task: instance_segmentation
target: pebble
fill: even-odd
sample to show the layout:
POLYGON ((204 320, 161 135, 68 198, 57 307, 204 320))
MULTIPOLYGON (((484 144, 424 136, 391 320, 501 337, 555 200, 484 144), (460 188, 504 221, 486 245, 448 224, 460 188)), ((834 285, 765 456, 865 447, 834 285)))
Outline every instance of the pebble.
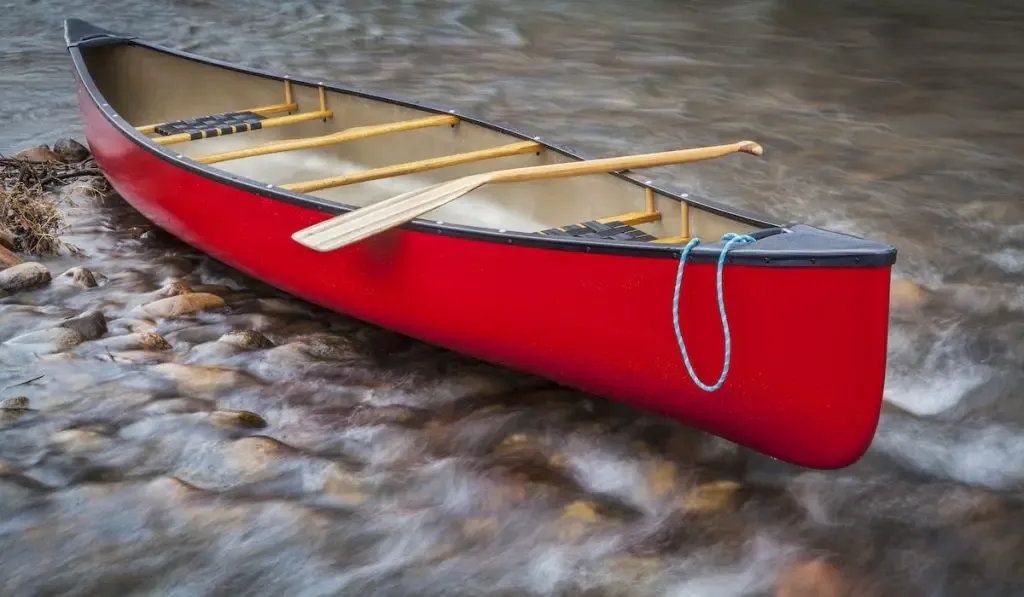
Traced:
POLYGON ((13 159, 38 163, 52 161, 59 161, 57 155, 47 145, 41 145, 24 149, 17 152, 10 156, 13 159))
POLYGON ((267 422, 259 415, 250 411, 238 410, 220 410, 209 413, 209 421, 218 427, 233 428, 258 429, 267 427, 267 422))
POLYGON ((65 163, 77 163, 87 160, 91 155, 90 150, 76 140, 65 138, 59 140, 54 144, 52 152, 56 158, 65 163))
POLYGON ((721 480, 698 485, 681 498, 679 506, 686 512, 711 513, 724 510, 734 505, 738 491, 741 487, 738 482, 726 480, 721 480))
POLYGON ((249 330, 241 330, 227 333, 219 338, 218 342, 226 343, 242 349, 257 349, 270 348, 275 345, 262 334, 258 332, 249 330))
POLYGON ((51 274, 45 266, 37 262, 24 262, 0 271, 0 289, 9 292, 17 292, 41 286, 51 281, 51 274))
POLYGON ((59 327, 26 333, 8 340, 8 344, 29 345, 37 345, 36 350, 41 351, 58 352, 76 346, 85 340, 84 336, 76 330, 59 327))
POLYGON ((142 306, 139 310, 146 316, 158 318, 172 318, 212 309, 219 309, 225 307, 225 302, 221 297, 206 293, 187 293, 158 300, 142 306))
POLYGON ((0 409, 11 411, 20 411, 29 409, 29 399, 24 396, 6 398, 0 405, 0 409))
POLYGON ((906 311, 920 308, 927 301, 928 295, 926 291, 921 285, 906 279, 892 279, 890 289, 890 308, 896 311, 906 311))
POLYGON ((368 497, 361 487, 355 475, 335 462, 326 471, 324 477, 323 493, 329 497, 348 505, 355 505, 365 502, 368 497))
POLYGON ((237 439, 231 442, 226 448, 225 458, 228 465, 234 469, 250 473, 263 472, 275 462, 297 451, 275 439, 265 436, 250 436, 237 439))
POLYGON ((69 283, 74 286, 85 289, 97 287, 98 283, 96 277, 92 271, 84 267, 75 267, 63 272, 58 278, 60 281, 69 283))
POLYGON ((106 318, 102 312, 97 310, 92 310, 70 319, 65 320, 58 326, 60 327, 74 330, 80 333, 85 340, 94 340, 103 336, 107 331, 107 322, 106 318))
POLYGON ((815 560, 789 566, 782 571, 777 582, 775 596, 780 597, 851 597, 848 586, 839 570, 834 566, 822 560, 815 560))
POLYGON ((234 370, 223 368, 192 365, 184 365, 176 363, 164 363, 153 367, 152 370, 174 381, 182 392, 189 393, 209 393, 240 385, 245 376, 234 370))
POLYGON ((363 407, 355 410, 349 419, 349 424, 355 426, 394 425, 411 425, 418 422, 420 416, 412 408, 396 405, 377 407, 363 407))
POLYGON ((129 334, 107 338, 102 341, 102 345, 113 351, 152 350, 158 351, 171 349, 171 345, 161 335, 154 332, 137 332, 129 334))
POLYGON ((109 438, 103 434, 96 431, 85 429, 68 429, 56 433, 51 437, 51 441, 59 447, 63 451, 70 454, 80 454, 94 452, 101 450, 107 445, 109 438))

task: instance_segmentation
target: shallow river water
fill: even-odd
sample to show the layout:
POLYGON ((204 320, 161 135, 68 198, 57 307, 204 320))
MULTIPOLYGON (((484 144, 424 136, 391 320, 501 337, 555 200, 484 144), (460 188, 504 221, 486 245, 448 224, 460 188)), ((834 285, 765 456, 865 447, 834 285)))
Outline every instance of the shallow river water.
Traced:
POLYGON ((539 0, 155 2, 0 2, 0 153, 81 133, 59 21, 69 15, 217 58, 445 104, 535 133, 596 157, 755 138, 767 149, 764 160, 727 160, 651 172, 670 186, 783 219, 804 221, 893 243, 900 249, 891 331, 885 411, 869 455, 849 469, 822 473, 788 467, 672 422, 420 344, 305 304, 234 272, 159 232, 118 198, 79 197, 68 213, 73 240, 88 256, 45 259, 54 283, 0 300, 0 399, 19 408, 0 410, 0 593, 7 595, 887 595, 1024 595, 1024 62, 1024 9, 1018 2, 741 0, 711 2, 539 0), (220 296, 226 306, 178 318, 155 317, 144 305, 190 290, 220 296), (81 264, 96 273, 100 285, 84 290, 59 273, 81 264), (43 331, 85 312, 79 338, 43 331))

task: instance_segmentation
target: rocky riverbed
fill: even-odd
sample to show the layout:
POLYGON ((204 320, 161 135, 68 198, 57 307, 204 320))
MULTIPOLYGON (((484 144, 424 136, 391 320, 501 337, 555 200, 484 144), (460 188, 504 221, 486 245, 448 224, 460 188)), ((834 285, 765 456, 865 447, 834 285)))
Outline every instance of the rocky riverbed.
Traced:
MULTIPOLYGON (((237 273, 157 230, 119 198, 88 166, 49 191, 69 226, 62 237, 76 249, 9 265, 0 274, 0 400, 0 585, 8 595, 214 594, 565 595, 1010 595, 1024 587, 1024 513, 1019 494, 897 473, 875 454, 843 472, 794 471, 681 425, 447 352, 309 305, 237 273)), ((898 313, 920 309, 925 291, 902 282, 893 295, 898 313)))

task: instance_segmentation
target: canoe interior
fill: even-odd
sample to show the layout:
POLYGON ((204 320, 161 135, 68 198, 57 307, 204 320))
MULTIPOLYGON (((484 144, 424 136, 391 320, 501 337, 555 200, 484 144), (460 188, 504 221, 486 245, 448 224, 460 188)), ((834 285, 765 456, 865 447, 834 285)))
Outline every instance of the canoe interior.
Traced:
MULTIPOLYGON (((133 127, 285 103, 285 81, 246 73, 132 44, 118 44, 83 48, 83 56, 100 92, 120 116, 133 127)), ((426 215, 426 219, 505 230, 534 232, 648 209, 645 188, 611 175, 601 174, 547 181, 490 185, 426 215)), ((523 139, 463 120, 457 124, 403 131, 326 146, 218 162, 208 166, 276 186, 335 176, 409 162, 520 143, 523 139)), ((323 100, 332 117, 168 145, 166 150, 192 158, 284 140, 312 138, 359 126, 385 124, 437 115, 431 111, 327 89, 323 100)), ((537 151, 309 192, 316 197, 351 206, 364 206, 402 192, 467 175, 505 168, 570 162, 575 159, 541 147, 537 151)), ((637 228, 660 239, 680 238, 681 231, 703 238, 716 238, 727 232, 750 233, 758 227, 689 205, 684 206, 677 198, 654 193, 653 207, 661 216, 657 221, 635 224, 637 228), (685 210, 688 229, 682 224, 685 210)), ((299 113, 319 111, 322 105, 319 88, 292 82, 291 95, 299 113)), ((267 117, 286 116, 285 112, 267 117)))

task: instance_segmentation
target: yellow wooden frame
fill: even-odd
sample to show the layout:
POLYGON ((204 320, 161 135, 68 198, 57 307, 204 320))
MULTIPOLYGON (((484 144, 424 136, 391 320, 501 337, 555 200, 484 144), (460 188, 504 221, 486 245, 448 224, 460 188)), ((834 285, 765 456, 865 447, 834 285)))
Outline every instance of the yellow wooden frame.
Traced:
MULTIPOLYGON (((264 116, 288 111, 288 116, 269 118, 260 121, 260 129, 287 125, 312 120, 329 118, 333 116, 333 112, 327 109, 325 87, 318 86, 320 105, 320 111, 302 114, 289 114, 299 109, 293 98, 292 84, 290 80, 284 80, 284 103, 247 109, 241 111, 252 112, 264 116)), ((191 132, 151 138, 154 143, 161 145, 167 145, 185 142, 193 140, 191 132)), ((163 122, 135 127, 138 132, 149 135, 167 122, 163 122)), ((238 125, 243 128, 233 127, 232 133, 246 132, 250 130, 260 130, 248 128, 244 125, 238 125)), ((222 136, 219 133, 208 135, 204 133, 200 139, 222 136)))
POLYGON ((315 137, 274 142, 243 149, 206 155, 192 158, 201 163, 208 164, 269 154, 320 147, 391 133, 423 128, 455 124, 460 121, 457 117, 449 115, 440 115, 424 118, 374 125, 370 125, 350 128, 336 133, 315 137))
POLYGON ((281 188, 300 193, 305 193, 357 183, 408 174, 428 171, 461 164, 502 157, 538 152, 543 149, 543 145, 532 141, 525 141, 481 150, 404 163, 328 178, 296 183, 284 184, 281 188))

